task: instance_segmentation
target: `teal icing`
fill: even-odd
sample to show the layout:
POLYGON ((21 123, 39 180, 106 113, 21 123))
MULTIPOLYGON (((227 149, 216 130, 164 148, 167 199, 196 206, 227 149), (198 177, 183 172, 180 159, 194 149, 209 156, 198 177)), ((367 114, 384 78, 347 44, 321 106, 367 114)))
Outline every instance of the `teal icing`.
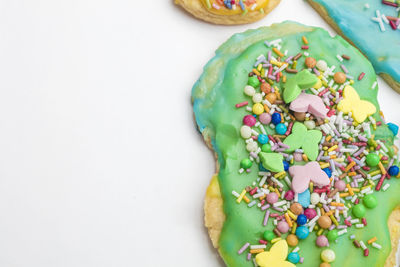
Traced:
MULTIPOLYGON (((256 179, 257 164, 253 164, 250 174, 238 174, 241 159, 248 155, 243 141, 239 136, 239 130, 242 125, 242 117, 247 114, 244 108, 238 109, 233 105, 248 99, 243 95, 243 89, 246 84, 255 59, 261 54, 266 54, 270 49, 264 45, 264 41, 282 38, 283 42, 282 51, 288 49, 290 55, 296 54, 302 44, 301 38, 304 34, 310 42, 310 55, 318 59, 324 59, 330 65, 340 66, 335 55, 345 53, 352 58, 345 65, 353 76, 365 71, 365 77, 353 85, 362 99, 366 99, 375 105, 379 112, 379 107, 376 97, 378 88, 370 89, 376 80, 375 73, 371 65, 361 53, 338 36, 332 38, 325 30, 306 26, 292 22, 285 22, 234 35, 217 50, 215 57, 208 62, 203 73, 192 89, 192 99, 194 112, 197 124, 206 141, 210 141, 213 149, 217 155, 217 162, 219 166, 218 180, 223 200, 223 208, 226 218, 219 241, 219 251, 227 266, 253 266, 252 261, 246 261, 246 254, 238 255, 237 251, 245 243, 257 244, 264 231, 272 228, 272 219, 265 228, 262 224, 264 213, 256 208, 249 208, 243 203, 237 204, 231 190, 240 191, 256 179)), ((400 189, 400 184, 392 178, 389 193, 380 192, 376 193, 377 198, 380 205, 373 210, 368 210, 366 217, 368 221, 368 228, 359 230, 352 228, 347 235, 339 237, 337 243, 332 242, 331 247, 336 253, 336 260, 332 263, 332 267, 367 266, 382 266, 390 252, 390 238, 386 224, 389 214, 400 202, 396 194, 400 189), (355 234, 358 240, 367 240, 376 235, 383 250, 370 249, 370 256, 366 257, 362 256, 362 250, 356 249, 348 238, 350 234, 355 234)), ((323 249, 315 246, 316 234, 312 233, 308 238, 299 242, 300 256, 305 258, 304 263, 297 266, 311 267, 318 266, 321 261, 320 254, 323 249)), ((388 146, 392 144, 393 135, 385 124, 374 132, 377 138, 386 140, 388 146)), ((304 56, 298 60, 298 66, 304 66, 304 56)), ((377 111, 373 116, 377 121, 381 120, 377 111)))
POLYGON ((389 25, 385 24, 386 31, 382 32, 379 27, 378 23, 371 20, 372 17, 376 17, 375 12, 379 9, 384 15, 397 17, 398 13, 395 7, 382 4, 380 0, 308 0, 319 4, 325 9, 329 16, 340 29, 344 36, 345 36, 368 57, 378 74, 389 74, 396 82, 400 83, 400 34, 399 30, 394 31, 389 25), (368 9, 363 6, 367 3, 371 6, 368 9))

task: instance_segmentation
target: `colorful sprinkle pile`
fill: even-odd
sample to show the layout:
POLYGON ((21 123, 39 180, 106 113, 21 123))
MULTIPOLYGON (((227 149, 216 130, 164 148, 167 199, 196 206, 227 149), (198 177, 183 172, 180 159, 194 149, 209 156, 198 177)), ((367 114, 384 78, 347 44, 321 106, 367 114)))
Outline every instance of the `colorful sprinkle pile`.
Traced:
MULTIPOLYGON (((361 99, 353 86, 357 86, 354 77, 361 81, 365 75, 364 71, 353 77, 344 64, 352 59, 345 54, 337 55, 338 66, 329 66, 323 58, 313 58, 307 51, 311 44, 304 35, 302 39, 303 44, 297 54, 290 55, 288 51, 281 51, 283 41, 279 39, 265 42, 269 52, 256 58, 253 69, 248 76, 248 83, 244 88, 244 100, 234 106, 238 109, 246 109, 249 113, 243 117, 243 125, 239 130, 249 156, 241 160, 239 170, 240 175, 251 174, 251 167, 256 163, 259 171, 253 183, 232 193, 238 204, 258 209, 264 214, 261 224, 265 226, 272 220, 273 229, 266 229, 260 238, 258 244, 247 243, 238 249, 238 254, 243 254, 257 266, 278 266, 286 261, 290 264, 303 263, 306 259, 301 256, 299 240, 306 239, 312 234, 317 234, 316 246, 325 248, 321 254, 321 266, 329 266, 335 259, 335 252, 329 248, 329 242, 335 242, 341 236, 346 235, 350 228, 362 229, 368 226, 365 214, 379 205, 375 192, 388 190, 390 186, 389 180, 392 176, 400 178, 398 164, 397 151, 387 145, 385 140, 376 139, 373 132, 385 123, 382 113, 379 121, 373 119, 377 108, 371 103, 361 99), (305 56, 304 67, 298 66, 298 60, 305 56), (269 252, 266 248, 271 245, 269 252), (291 247, 290 254, 287 247, 291 247)), ((378 239, 373 236, 368 240, 357 240, 355 235, 351 235, 348 242, 352 242, 366 257, 375 250, 382 249, 378 239)), ((396 125, 388 124, 393 133, 397 134, 396 125)), ((376 81, 371 88, 376 87, 376 81)), ((374 229, 368 229, 372 234, 374 229)))
POLYGON ((240 10, 245 14, 249 11, 247 10, 253 11, 259 9, 260 9, 260 13, 264 11, 260 6, 258 2, 262 2, 264 3, 266 1, 254 0, 204 0, 207 8, 209 9, 213 9, 218 11, 223 10, 232 10, 230 11, 240 10))
MULTIPOLYGON (((371 17, 371 20, 375 22, 379 25, 379 27, 382 32, 386 31, 385 24, 388 25, 394 30, 400 29, 400 1, 396 0, 383 0, 381 1, 383 5, 392 6, 394 11, 397 13, 397 16, 391 16, 383 14, 380 10, 376 10, 375 13, 376 16, 371 17)), ((369 4, 365 4, 365 9, 369 9, 369 4)))

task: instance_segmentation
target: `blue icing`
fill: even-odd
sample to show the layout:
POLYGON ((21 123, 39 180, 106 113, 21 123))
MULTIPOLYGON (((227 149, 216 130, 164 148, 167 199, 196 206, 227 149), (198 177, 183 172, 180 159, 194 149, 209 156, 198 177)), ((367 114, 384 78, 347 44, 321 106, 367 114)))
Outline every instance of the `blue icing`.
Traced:
POLYGON ((378 74, 388 73, 398 84, 400 81, 400 34, 399 30, 394 30, 388 25, 384 23, 386 31, 382 32, 379 27, 378 23, 371 20, 372 17, 376 17, 375 11, 379 9, 381 13, 390 16, 397 17, 398 13, 395 8, 381 3, 381 1, 361 0, 308 0, 319 4, 323 6, 333 21, 340 29, 345 36, 349 39, 366 55, 373 65, 378 74), (366 2, 371 7, 365 8, 366 2))
POLYGON ((298 203, 299 203, 305 208, 307 208, 310 204, 310 192, 308 188, 307 190, 303 192, 298 194, 298 203))
POLYGON ((391 123, 387 123, 387 125, 390 130, 393 134, 395 136, 397 135, 399 130, 399 126, 398 126, 395 124, 391 123))

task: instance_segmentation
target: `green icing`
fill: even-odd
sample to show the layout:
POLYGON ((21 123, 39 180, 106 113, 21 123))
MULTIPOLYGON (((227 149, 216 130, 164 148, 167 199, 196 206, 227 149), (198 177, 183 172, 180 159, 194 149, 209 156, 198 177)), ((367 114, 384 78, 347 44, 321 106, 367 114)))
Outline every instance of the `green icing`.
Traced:
MULTIPOLYGON (((216 51, 216 55, 206 66, 202 75, 194 87, 192 93, 192 99, 197 124, 205 139, 210 140, 213 148, 218 156, 219 171, 218 176, 226 218, 219 241, 221 255, 228 266, 253 266, 252 262, 246 260, 246 254, 238 255, 237 250, 247 242, 255 245, 262 238, 265 231, 273 229, 271 218, 265 228, 262 223, 265 214, 256 208, 249 208, 243 203, 237 204, 231 190, 241 190, 255 180, 255 173, 258 169, 257 163, 252 165, 250 174, 239 174, 238 169, 241 160, 248 155, 245 146, 238 133, 242 123, 241 118, 248 113, 243 109, 236 109, 234 105, 244 100, 243 89, 248 80, 248 74, 253 67, 254 61, 260 54, 265 54, 270 50, 264 44, 264 40, 273 40, 282 37, 283 43, 282 51, 287 49, 291 55, 295 53, 302 44, 301 37, 305 34, 309 42, 310 48, 308 52, 317 59, 324 59, 330 65, 334 64, 338 66, 336 55, 345 53, 351 57, 351 61, 345 65, 352 75, 365 72, 365 77, 360 81, 356 81, 356 88, 361 99, 366 99, 375 105, 379 112, 379 106, 377 100, 377 88, 373 90, 369 89, 377 79, 370 64, 359 52, 340 37, 331 38, 327 32, 322 29, 304 26, 293 22, 285 22, 234 35, 216 51)), ((374 193, 379 203, 385 203, 365 213, 369 225, 363 229, 350 228, 347 235, 337 237, 337 243, 331 242, 330 248, 336 252, 336 259, 331 265, 335 267, 358 266, 383 266, 385 261, 391 250, 389 233, 387 227, 387 220, 390 213, 400 202, 396 193, 400 190, 400 184, 393 177, 390 181, 391 186, 387 192, 381 192, 374 193), (362 255, 362 250, 354 247, 347 237, 353 233, 358 240, 368 240, 374 236, 378 238, 378 243, 382 245, 381 251, 370 247, 370 254, 367 258, 362 255)), ((313 232, 304 240, 299 240, 300 256, 304 258, 304 263, 298 266, 313 267, 320 265, 320 254, 323 249, 315 246, 316 236, 313 232)), ((378 128, 374 133, 377 139, 385 139, 388 147, 392 142, 393 136, 385 125, 378 128)), ((297 61, 299 66, 304 65, 304 56, 297 61)), ((377 113, 372 116, 379 122, 380 118, 377 113)))

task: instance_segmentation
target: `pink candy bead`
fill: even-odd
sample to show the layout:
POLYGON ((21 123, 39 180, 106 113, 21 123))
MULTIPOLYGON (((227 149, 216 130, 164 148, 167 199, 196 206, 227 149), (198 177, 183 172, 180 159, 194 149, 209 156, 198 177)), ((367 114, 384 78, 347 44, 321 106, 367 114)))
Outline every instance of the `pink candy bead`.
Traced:
POLYGON ((251 115, 246 115, 245 117, 244 115, 243 122, 244 124, 250 127, 254 126, 256 123, 256 118, 255 118, 251 115))
POLYGON ((317 214, 315 210, 310 208, 306 208, 308 209, 305 209, 304 214, 307 218, 308 219, 310 220, 314 218, 317 214))
POLYGON ((300 153, 294 152, 296 153, 293 153, 294 160, 298 162, 303 161, 302 154, 300 153))
POLYGON ((266 124, 265 125, 270 123, 271 121, 271 115, 268 113, 263 113, 259 115, 259 119, 262 124, 266 124))
POLYGON ((342 180, 338 180, 337 182, 336 180, 334 187, 335 185, 335 188, 339 190, 340 191, 341 191, 345 190, 346 186, 346 183, 342 180))
POLYGON ((266 198, 268 203, 273 204, 277 202, 278 200, 278 195, 275 193, 274 192, 267 194, 267 197, 266 198))
POLYGON ((294 199, 294 195, 295 195, 293 190, 290 190, 286 192, 284 197, 285 197, 286 200, 290 201, 294 199))
POLYGON ((280 233, 287 233, 289 230, 289 226, 287 222, 285 221, 281 221, 277 224, 277 228, 280 233))
POLYGON ((329 243, 327 237, 325 235, 321 235, 317 237, 316 241, 316 245, 319 247, 324 247, 328 246, 329 243))

